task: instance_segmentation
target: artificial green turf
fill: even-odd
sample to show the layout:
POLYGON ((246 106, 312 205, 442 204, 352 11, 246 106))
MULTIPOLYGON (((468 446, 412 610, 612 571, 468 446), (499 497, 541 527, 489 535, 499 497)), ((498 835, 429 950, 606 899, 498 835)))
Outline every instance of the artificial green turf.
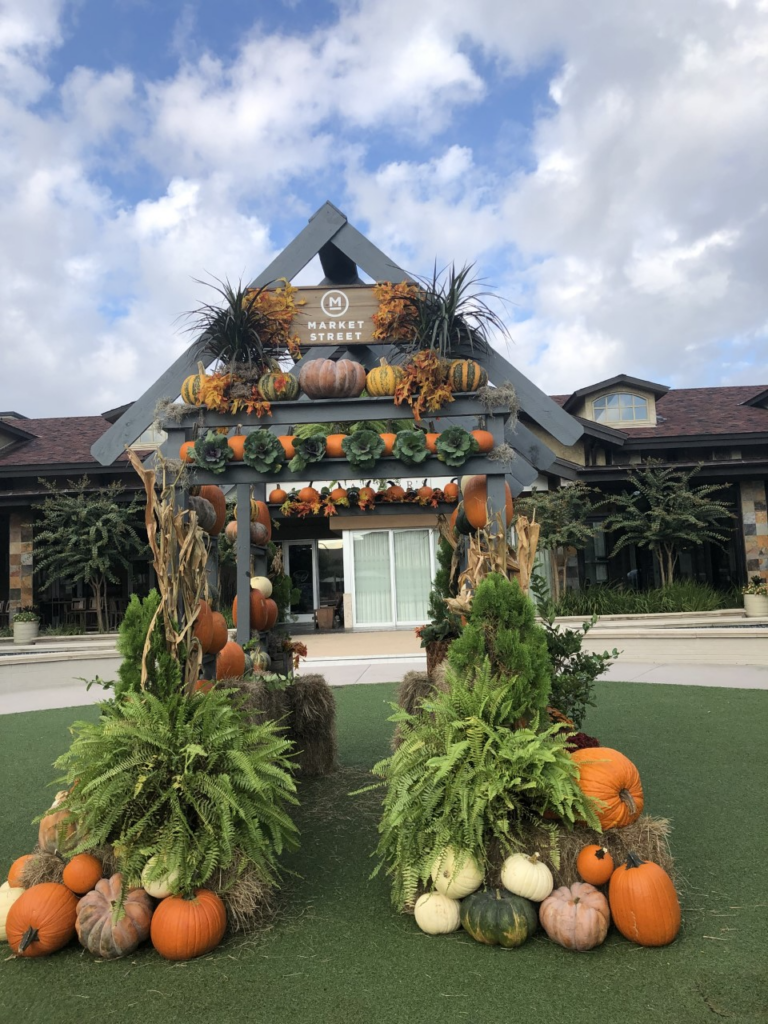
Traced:
MULTIPOLYGON (((632 758, 641 770, 648 812, 673 818, 672 846, 683 882, 684 927, 678 941, 663 949, 642 949, 612 933, 604 946, 588 954, 573 954, 540 937, 511 952, 479 945, 462 932, 434 939, 420 934, 412 918, 396 915, 390 908, 386 880, 368 880, 377 822, 376 796, 347 797, 364 778, 362 770, 387 753, 391 725, 386 722, 394 686, 361 686, 338 689, 340 754, 345 767, 338 775, 302 785, 302 849, 288 863, 297 874, 284 887, 282 915, 270 930, 256 938, 229 940, 209 957, 183 964, 165 963, 149 947, 115 963, 99 963, 76 945, 46 960, 0 960, 0 1023, 28 1024, 85 1024, 139 1020, 144 1024, 166 1024, 173 1019, 194 1024, 334 1022, 341 1024, 422 1024, 519 1020, 529 1024, 592 1024, 596 1022, 696 1024, 718 1020, 747 1024, 767 1021, 765 862, 768 692, 603 682, 585 728, 632 758)), ((36 833, 29 820, 48 804, 51 760, 68 745, 67 725, 76 718, 95 717, 95 709, 71 709, 0 717, 0 764, 3 781, 0 869, 32 846, 36 833)))

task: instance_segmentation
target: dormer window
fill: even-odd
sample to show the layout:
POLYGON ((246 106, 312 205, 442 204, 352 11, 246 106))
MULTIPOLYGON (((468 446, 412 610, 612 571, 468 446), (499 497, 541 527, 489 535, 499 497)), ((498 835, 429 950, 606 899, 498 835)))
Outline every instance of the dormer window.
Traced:
POLYGON ((649 421, 648 403, 646 399, 631 393, 615 393, 598 398, 593 401, 594 421, 604 423, 618 425, 649 421))

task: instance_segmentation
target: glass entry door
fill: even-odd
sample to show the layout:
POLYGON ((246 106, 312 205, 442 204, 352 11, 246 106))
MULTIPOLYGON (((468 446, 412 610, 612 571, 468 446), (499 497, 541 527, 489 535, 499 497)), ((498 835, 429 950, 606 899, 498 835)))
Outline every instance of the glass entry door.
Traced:
POLYGON ((354 625, 371 627, 416 626, 428 620, 428 602, 434 571, 434 542, 432 532, 426 529, 402 530, 353 531, 351 544, 354 582, 354 625))
POLYGON ((291 612, 300 622, 311 622, 317 605, 317 590, 316 553, 314 541, 285 541, 283 545, 285 572, 291 579, 294 588, 298 590, 300 595, 298 603, 291 605, 291 612))

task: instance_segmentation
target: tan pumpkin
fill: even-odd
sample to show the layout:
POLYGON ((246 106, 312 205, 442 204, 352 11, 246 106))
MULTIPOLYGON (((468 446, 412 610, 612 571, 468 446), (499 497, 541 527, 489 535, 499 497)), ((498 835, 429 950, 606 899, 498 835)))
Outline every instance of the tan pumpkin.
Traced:
POLYGON ((88 951, 102 959, 114 959, 131 954, 140 943, 149 937, 153 908, 151 897, 141 888, 129 889, 121 899, 122 877, 118 872, 108 879, 103 878, 96 884, 95 889, 85 895, 77 904, 76 929, 79 941, 88 951))
POLYGON ((539 912, 540 923, 551 940, 569 949, 585 951, 595 948, 605 940, 610 924, 611 917, 608 902, 603 894, 591 884, 584 882, 577 882, 569 886, 562 886, 555 890, 542 902, 539 912))
POLYGON ((10 886, 8 882, 4 882, 0 887, 0 942, 6 942, 6 922, 9 910, 25 891, 24 887, 18 886, 10 886))
POLYGON ((382 357, 379 366, 369 371, 366 377, 365 387, 369 395, 373 397, 380 397, 393 396, 398 385, 405 378, 405 371, 399 366, 394 366, 389 364, 386 358, 382 357))
POLYGON ((344 358, 337 361, 329 359, 315 359, 303 364, 299 376, 299 382, 302 390, 312 399, 328 399, 355 398, 359 396, 365 387, 366 379, 366 369, 359 363, 344 358))
POLYGON ((571 755, 573 761, 578 765, 580 774, 578 784, 584 794, 596 801, 595 810, 603 830, 629 825, 638 819, 643 809, 644 799, 639 772, 635 766, 625 755, 611 748, 595 747, 576 750, 571 755))

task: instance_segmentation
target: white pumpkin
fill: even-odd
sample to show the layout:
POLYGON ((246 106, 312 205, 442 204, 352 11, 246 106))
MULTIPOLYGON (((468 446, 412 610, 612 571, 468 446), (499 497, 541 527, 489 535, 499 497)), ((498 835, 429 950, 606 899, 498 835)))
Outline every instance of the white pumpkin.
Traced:
POLYGON ((11 887, 7 881, 0 885, 0 941, 4 942, 7 941, 6 926, 6 921, 8 913, 12 905, 26 890, 22 887, 11 887))
POLYGON ((540 902, 550 895, 554 887, 553 875, 547 865, 541 862, 537 852, 531 856, 520 853, 516 853, 507 858, 502 865, 501 874, 502 885, 511 892, 534 902, 540 902))
POLYGON ((273 591, 273 587, 271 582, 266 576, 255 576, 250 578, 250 585, 252 589, 257 590, 262 594, 265 599, 270 598, 273 591))
POLYGON ((156 899, 163 899, 173 894, 175 886, 178 880, 178 872, 174 871, 153 880, 149 880, 149 876, 157 862, 157 857, 153 856, 148 860, 143 869, 141 875, 141 884, 145 891, 151 896, 156 899))
POLYGON ((484 873, 474 858, 465 852, 456 852, 449 846, 435 860, 432 866, 431 875, 438 893, 453 899, 461 899, 478 889, 484 880, 484 873))
POLYGON ((460 926, 460 905, 459 901, 436 892, 431 892, 423 895, 417 900, 414 911, 415 920, 420 929, 427 934, 432 935, 446 934, 457 930, 460 926))

